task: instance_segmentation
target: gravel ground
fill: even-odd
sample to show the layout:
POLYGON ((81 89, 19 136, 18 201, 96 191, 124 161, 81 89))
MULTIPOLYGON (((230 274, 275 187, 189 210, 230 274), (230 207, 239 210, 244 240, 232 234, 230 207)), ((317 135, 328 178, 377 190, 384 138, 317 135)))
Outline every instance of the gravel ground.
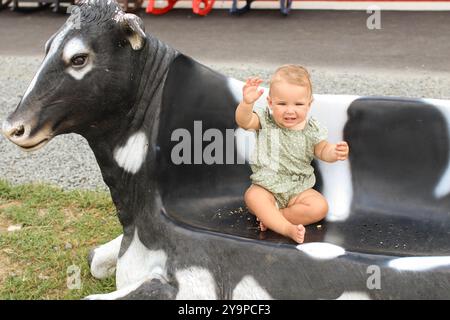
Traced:
MULTIPOLYGON (((0 177, 13 183, 38 182, 48 182, 69 189, 77 188, 90 189, 107 189, 104 184, 96 161, 84 138, 74 134, 57 137, 42 149, 32 153, 23 152, 3 137, 0 138, 0 177)), ((334 70, 311 69, 314 92, 324 94, 387 95, 409 97, 421 97, 450 99, 450 74, 421 71, 415 72, 359 70, 345 70, 341 68, 334 70)), ((24 57, 0 56, 0 122, 14 109, 39 66, 41 59, 37 57, 24 57)), ((225 74, 242 80, 251 75, 259 75, 267 80, 274 66, 255 66, 216 64, 212 62, 204 62, 213 68, 225 74)))

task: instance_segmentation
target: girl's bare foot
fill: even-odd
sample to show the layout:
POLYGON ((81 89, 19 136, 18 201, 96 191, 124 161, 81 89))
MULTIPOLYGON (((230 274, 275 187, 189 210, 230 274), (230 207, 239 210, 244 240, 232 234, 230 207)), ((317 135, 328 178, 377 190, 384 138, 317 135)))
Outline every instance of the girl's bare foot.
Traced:
POLYGON ((291 238, 296 242, 299 243, 303 243, 304 241, 305 231, 306 231, 304 226, 300 224, 299 225, 295 225, 291 224, 288 229, 287 232, 287 236, 291 238))
POLYGON ((257 220, 259 223, 259 227, 261 231, 266 231, 267 229, 267 228, 263 223, 263 222, 258 219, 260 218, 257 218, 257 220))

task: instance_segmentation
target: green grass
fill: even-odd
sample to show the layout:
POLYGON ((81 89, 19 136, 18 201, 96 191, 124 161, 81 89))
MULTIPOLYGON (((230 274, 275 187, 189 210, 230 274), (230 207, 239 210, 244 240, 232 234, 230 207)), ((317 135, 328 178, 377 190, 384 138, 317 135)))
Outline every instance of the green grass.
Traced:
POLYGON ((116 290, 114 277, 103 280, 94 279, 90 274, 87 258, 90 250, 117 237, 122 231, 116 216, 114 207, 108 193, 93 191, 64 191, 56 187, 39 184, 14 186, 0 179, 0 299, 79 299, 89 294, 110 292, 116 290), (67 270, 72 264, 80 269, 81 289, 67 289, 67 270), (22 230, 8 233, 7 226, 22 224, 22 230))

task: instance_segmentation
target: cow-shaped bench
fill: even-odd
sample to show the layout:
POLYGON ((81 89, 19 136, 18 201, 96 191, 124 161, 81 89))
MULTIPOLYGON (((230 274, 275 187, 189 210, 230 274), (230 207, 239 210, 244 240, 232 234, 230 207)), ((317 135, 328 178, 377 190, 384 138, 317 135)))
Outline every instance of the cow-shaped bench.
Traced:
POLYGON ((237 128, 234 119, 235 109, 241 97, 242 83, 211 70, 169 47, 145 32, 142 21, 136 16, 122 12, 115 1, 81 1, 77 11, 47 43, 45 59, 15 111, 3 122, 3 132, 10 140, 26 150, 36 150, 58 134, 77 133, 86 138, 94 153, 117 210, 118 217, 123 227, 123 235, 92 251, 90 258, 91 274, 101 279, 116 272, 117 292, 89 297, 103 299, 139 298, 180 299, 252 299, 287 298, 291 299, 382 298, 450 298, 450 137, 450 102, 441 100, 421 100, 374 97, 316 95, 311 113, 330 129, 330 141, 347 140, 351 148, 350 160, 336 164, 315 163, 318 188, 329 201, 330 211, 326 221, 307 227, 305 243, 298 245, 271 232, 259 233, 254 217, 246 212, 243 201, 244 190, 250 185, 248 157, 254 134, 237 128))

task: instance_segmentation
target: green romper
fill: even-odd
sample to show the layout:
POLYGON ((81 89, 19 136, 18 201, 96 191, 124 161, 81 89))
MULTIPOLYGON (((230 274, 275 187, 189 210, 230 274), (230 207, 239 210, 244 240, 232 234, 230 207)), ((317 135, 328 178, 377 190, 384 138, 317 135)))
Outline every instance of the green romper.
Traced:
POLYGON ((304 191, 313 187, 316 181, 313 168, 311 164, 314 157, 314 149, 315 145, 322 141, 327 139, 328 132, 326 128, 319 123, 315 118, 311 117, 303 130, 294 130, 280 127, 276 124, 271 115, 268 107, 256 107, 254 111, 258 116, 260 121, 261 129, 256 131, 256 144, 251 156, 250 163, 253 174, 250 176, 252 183, 260 186, 271 192, 274 196, 280 209, 287 207, 289 200, 293 197, 304 191))

